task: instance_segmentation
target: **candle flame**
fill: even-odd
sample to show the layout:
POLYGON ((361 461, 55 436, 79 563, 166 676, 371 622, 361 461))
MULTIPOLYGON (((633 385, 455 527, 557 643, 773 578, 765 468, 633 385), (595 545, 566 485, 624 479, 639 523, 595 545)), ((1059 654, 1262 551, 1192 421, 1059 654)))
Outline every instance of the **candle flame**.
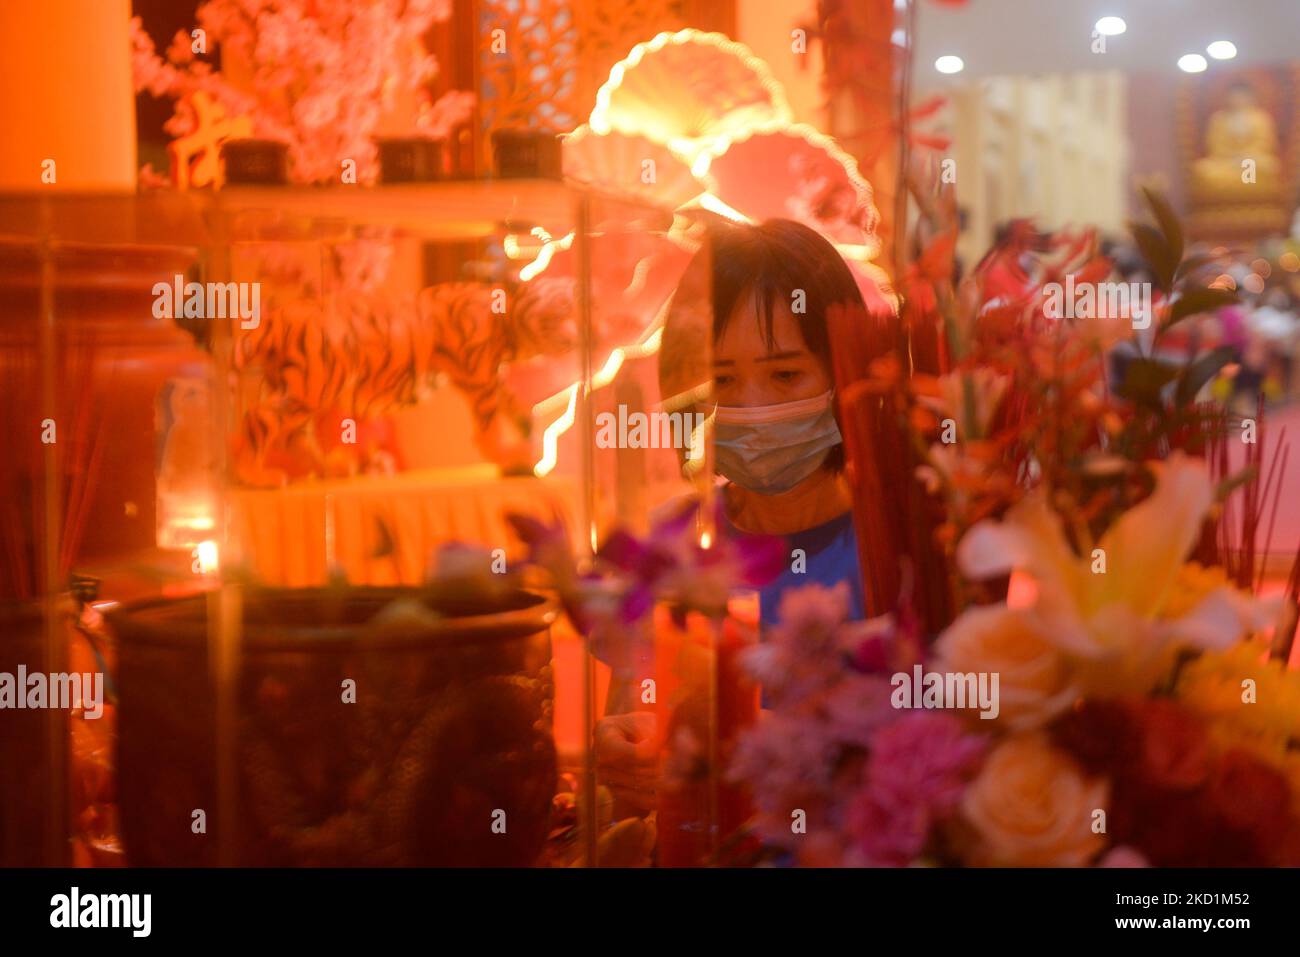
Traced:
POLYGON ((219 568, 218 545, 214 540, 206 540, 199 543, 197 547, 197 555, 201 572, 206 575, 215 573, 219 568))

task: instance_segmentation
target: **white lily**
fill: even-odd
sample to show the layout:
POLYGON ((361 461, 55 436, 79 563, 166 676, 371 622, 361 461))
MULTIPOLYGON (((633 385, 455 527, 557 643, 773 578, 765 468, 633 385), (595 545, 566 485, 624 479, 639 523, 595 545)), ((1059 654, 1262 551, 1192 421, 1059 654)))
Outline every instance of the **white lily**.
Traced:
POLYGON ((1035 611, 1051 623, 1051 634, 1061 651, 1075 659, 1083 685, 1089 689, 1140 692, 1148 690, 1159 680, 1178 649, 1222 649, 1271 622, 1275 607, 1226 586, 1211 591, 1189 613, 1173 619, 1161 615, 1187 556, 1200 535, 1203 520, 1214 499, 1209 471, 1202 461, 1177 453, 1158 465, 1154 493, 1118 518, 1099 543, 1100 552, 1079 558, 1067 542, 1059 519, 1039 490, 1012 508, 1001 522, 985 521, 974 526, 960 542, 956 558, 963 573, 974 581, 1018 571, 1029 576, 1037 587, 1035 611))

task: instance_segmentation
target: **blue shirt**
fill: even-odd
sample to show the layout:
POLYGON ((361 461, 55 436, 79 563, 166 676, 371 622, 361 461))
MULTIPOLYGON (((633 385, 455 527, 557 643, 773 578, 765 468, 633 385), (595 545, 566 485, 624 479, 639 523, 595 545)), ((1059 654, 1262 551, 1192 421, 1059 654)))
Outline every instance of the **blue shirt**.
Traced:
MULTIPOLYGON (((759 591, 760 621, 763 626, 770 627, 778 622, 781 597, 785 590, 814 583, 831 587, 842 581, 848 581, 850 588, 849 618, 856 621, 865 617, 865 603, 852 512, 846 512, 825 523, 784 536, 791 557, 778 577, 759 591), (795 549, 802 550, 804 560, 797 565, 803 571, 796 571, 795 549)), ((746 534, 732 527, 730 532, 742 537, 746 534)))

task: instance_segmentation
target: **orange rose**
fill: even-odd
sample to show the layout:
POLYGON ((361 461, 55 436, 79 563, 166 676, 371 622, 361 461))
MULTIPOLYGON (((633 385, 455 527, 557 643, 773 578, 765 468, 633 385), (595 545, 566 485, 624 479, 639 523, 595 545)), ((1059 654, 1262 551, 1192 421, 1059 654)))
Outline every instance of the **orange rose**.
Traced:
POLYGON ((1106 780, 1087 778, 1069 755, 1052 746, 1044 733, 1040 732, 1009 738, 995 748, 962 798, 961 814, 975 837, 970 855, 971 863, 987 866, 1085 866, 1105 848, 1106 836, 1093 831, 1095 811, 1104 808, 1109 792, 1106 780))
POLYGON ((1045 621, 1030 610, 1006 608, 1005 604, 970 608, 955 620, 939 639, 936 646, 937 660, 934 670, 950 673, 986 673, 998 675, 998 721, 1014 730, 1025 730, 1039 726, 1065 711, 1077 697, 1069 665, 1052 640, 1045 621))

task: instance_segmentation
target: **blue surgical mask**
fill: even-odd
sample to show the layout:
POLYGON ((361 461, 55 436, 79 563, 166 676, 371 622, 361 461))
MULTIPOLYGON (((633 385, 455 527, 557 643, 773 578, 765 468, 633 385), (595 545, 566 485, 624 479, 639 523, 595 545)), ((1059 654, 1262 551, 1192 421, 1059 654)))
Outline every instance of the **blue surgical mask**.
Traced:
POLYGON ((842 441, 833 412, 832 392, 811 398, 762 407, 717 407, 714 424, 715 467, 718 472, 737 485, 755 492, 771 494, 787 491, 811 475, 823 462, 830 449, 842 441))

